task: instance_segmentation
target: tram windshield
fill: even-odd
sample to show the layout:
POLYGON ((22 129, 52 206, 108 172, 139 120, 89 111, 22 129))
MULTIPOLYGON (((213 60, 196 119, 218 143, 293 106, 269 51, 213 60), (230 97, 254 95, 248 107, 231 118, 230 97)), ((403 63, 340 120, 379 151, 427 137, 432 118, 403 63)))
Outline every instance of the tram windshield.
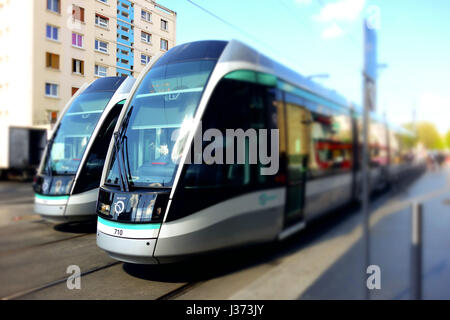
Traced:
POLYGON ((99 92, 84 93, 78 96, 72 103, 68 110, 64 115, 53 138, 50 142, 49 149, 46 159, 44 170, 48 175, 75 175, 77 171, 85 150, 92 134, 104 110, 114 93, 110 91, 101 91, 99 92))
POLYGON ((177 163, 181 157, 188 133, 191 132, 194 114, 199 103, 204 87, 217 60, 197 60, 181 61, 153 66, 143 80, 129 105, 121 130, 119 156, 115 152, 107 178, 106 183, 116 185, 121 181, 119 169, 123 170, 129 184, 134 186, 159 188, 171 186, 177 163))

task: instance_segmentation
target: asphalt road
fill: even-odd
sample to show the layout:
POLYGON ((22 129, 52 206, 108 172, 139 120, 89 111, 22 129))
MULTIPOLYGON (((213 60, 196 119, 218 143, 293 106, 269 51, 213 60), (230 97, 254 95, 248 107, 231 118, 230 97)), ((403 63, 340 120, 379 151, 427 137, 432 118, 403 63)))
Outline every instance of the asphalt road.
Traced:
MULTIPOLYGON (((358 208, 352 207, 341 209, 313 223, 300 233, 280 243, 223 252, 178 264, 155 266, 124 264, 109 258, 95 243, 95 223, 55 225, 42 220, 32 212, 33 194, 29 184, 13 182, 0 182, 0 298, 7 299, 360 299, 364 297, 366 276, 363 260, 361 214, 358 208), (78 265, 82 272, 81 289, 69 290, 67 286, 67 268, 71 265, 78 265)), ((387 209, 425 194, 445 189, 449 186, 450 169, 424 173, 402 189, 385 192, 371 200, 371 263, 379 266, 381 270, 381 290, 371 290, 371 299, 410 299, 410 209, 391 211, 387 209)), ((450 192, 446 191, 424 203, 423 297, 427 299, 450 299, 450 253, 450 238, 447 233, 450 228, 450 192)))

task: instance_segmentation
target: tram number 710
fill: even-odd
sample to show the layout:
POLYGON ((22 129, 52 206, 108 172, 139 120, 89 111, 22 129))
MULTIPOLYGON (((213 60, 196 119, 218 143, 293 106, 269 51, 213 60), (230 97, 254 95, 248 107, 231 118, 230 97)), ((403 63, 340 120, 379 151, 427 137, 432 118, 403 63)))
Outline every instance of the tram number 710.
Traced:
POLYGON ((114 229, 114 235, 121 236, 123 235, 123 230, 121 229, 114 229))

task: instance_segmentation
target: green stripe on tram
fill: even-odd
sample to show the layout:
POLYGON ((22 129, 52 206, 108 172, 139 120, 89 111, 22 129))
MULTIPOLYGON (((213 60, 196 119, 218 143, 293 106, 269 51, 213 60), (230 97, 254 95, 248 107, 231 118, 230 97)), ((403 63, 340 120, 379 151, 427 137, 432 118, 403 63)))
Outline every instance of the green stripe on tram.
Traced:
POLYGON ((228 79, 229 79, 249 82, 268 86, 273 86, 274 88, 277 84, 277 80, 276 76, 269 74, 247 70, 238 70, 232 72, 228 74, 223 78, 228 79))
POLYGON ((330 100, 324 98, 313 93, 297 87, 293 85, 282 80, 281 79, 278 83, 277 87, 281 90, 295 95, 299 97, 304 98, 312 102, 335 109, 339 109, 338 110, 343 108, 344 107, 330 100))
POLYGON ((39 199, 46 200, 68 200, 69 198, 69 196, 46 196, 38 194, 35 194, 35 197, 39 199))
POLYGON ((161 225, 160 223, 156 223, 136 224, 123 223, 112 221, 106 220, 100 217, 98 217, 98 222, 99 222, 107 226, 115 228, 127 229, 136 230, 142 230, 159 229, 161 225))
POLYGON ((295 95, 309 100, 318 104, 322 105, 336 109, 342 109, 343 106, 332 101, 324 98, 313 93, 297 87, 289 83, 279 79, 275 75, 249 70, 236 70, 238 71, 233 71, 224 76, 225 79, 229 79, 249 82, 272 87, 276 87, 283 91, 285 91, 295 95))

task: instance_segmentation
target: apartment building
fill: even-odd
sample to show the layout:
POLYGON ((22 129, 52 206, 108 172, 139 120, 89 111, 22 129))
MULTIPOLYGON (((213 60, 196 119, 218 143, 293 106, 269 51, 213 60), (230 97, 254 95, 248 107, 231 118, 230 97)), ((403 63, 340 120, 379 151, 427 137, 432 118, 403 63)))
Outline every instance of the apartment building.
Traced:
POLYGON ((175 45, 176 37, 176 13, 150 0, 0 0, 0 167, 7 165, 7 155, 2 155, 4 146, 8 144, 8 128, 12 126, 49 128, 70 98, 82 84, 103 76, 138 76, 147 63, 158 54, 166 51, 175 45))

